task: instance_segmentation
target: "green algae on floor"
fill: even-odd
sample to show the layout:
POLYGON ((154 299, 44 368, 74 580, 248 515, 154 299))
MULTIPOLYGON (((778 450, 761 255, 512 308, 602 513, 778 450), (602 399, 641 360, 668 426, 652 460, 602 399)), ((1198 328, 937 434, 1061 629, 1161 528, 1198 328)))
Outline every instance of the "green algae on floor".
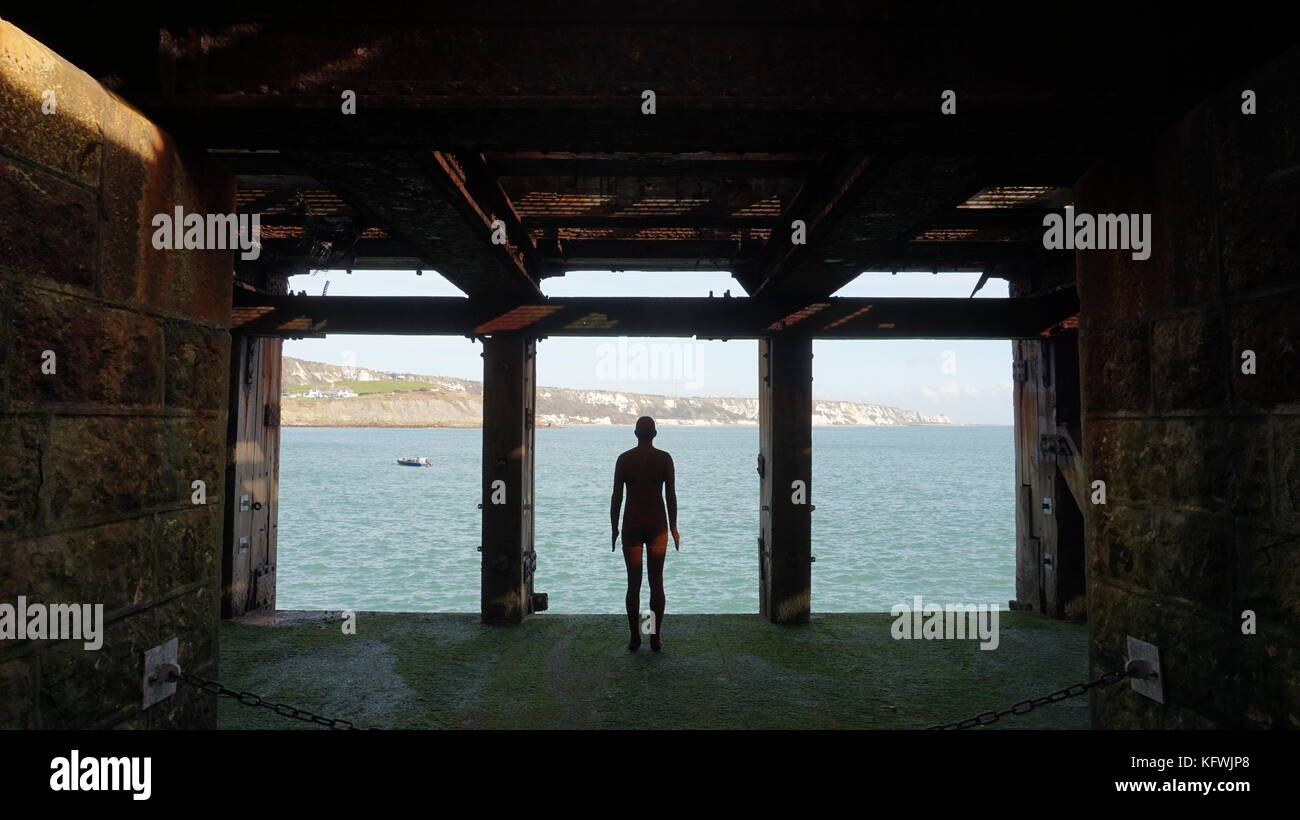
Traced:
MULTIPOLYGON (((909 729, 964 718, 1087 679, 1087 628, 1025 613, 1001 612, 999 646, 982 651, 977 640, 893 640, 889 630, 894 618, 886 613, 815 614, 805 627, 775 626, 756 615, 668 615, 664 653, 626 651, 625 618, 615 615, 537 616, 517 627, 483 626, 473 614, 357 613, 356 634, 344 634, 337 615, 286 612, 222 623, 220 634, 220 677, 226 685, 333 717, 384 728, 662 728, 909 729)), ((1090 699, 1085 695, 999 722, 998 728, 1088 728, 1090 699)), ((217 725, 234 729, 318 728, 221 697, 217 725)))

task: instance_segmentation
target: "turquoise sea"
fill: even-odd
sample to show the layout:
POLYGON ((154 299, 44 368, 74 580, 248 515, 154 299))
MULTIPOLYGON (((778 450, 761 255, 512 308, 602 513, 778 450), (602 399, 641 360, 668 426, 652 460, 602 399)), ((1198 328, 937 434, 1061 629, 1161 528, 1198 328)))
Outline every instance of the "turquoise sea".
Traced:
MULTIPOLYGON (((283 428, 281 445, 277 607, 287 609, 477 612, 479 604, 479 429, 283 428), (421 469, 398 466, 395 457, 428 456, 437 466, 421 469)), ((1005 604, 1014 594, 1013 432, 1011 427, 816 427, 813 435, 813 612, 885 611, 920 594, 929 602, 1005 604)), ((676 465, 682 550, 669 553, 664 580, 669 613, 757 613, 758 430, 754 427, 662 427, 655 444, 671 453, 676 465)), ((620 552, 610 552, 608 512, 615 457, 635 443, 631 428, 575 427, 537 431, 537 591, 548 592, 551 613, 615 613, 623 611, 624 570, 620 552)))

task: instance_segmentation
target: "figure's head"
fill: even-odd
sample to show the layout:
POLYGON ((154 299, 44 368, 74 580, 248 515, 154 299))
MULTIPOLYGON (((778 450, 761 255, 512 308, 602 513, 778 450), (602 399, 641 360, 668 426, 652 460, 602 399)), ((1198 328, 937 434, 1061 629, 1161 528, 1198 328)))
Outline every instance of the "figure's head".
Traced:
POLYGON ((638 419, 635 426, 635 434, 639 442, 650 442, 656 435, 656 431, 654 419, 648 416, 643 416, 638 419))

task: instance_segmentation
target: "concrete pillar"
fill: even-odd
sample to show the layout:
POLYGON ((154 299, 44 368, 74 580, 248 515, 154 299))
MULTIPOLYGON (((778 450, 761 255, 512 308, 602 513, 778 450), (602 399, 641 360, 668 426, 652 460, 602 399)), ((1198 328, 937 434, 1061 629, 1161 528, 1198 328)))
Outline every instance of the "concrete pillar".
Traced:
POLYGON ((760 611, 771 623, 807 623, 810 614, 811 570, 811 482, 812 338, 805 335, 779 334, 759 339, 760 495, 760 611))
POLYGON ((533 535, 535 366, 535 339, 517 335, 495 335, 484 340, 484 395, 483 406, 481 614, 483 623, 518 623, 533 611, 532 578, 535 561, 533 535))

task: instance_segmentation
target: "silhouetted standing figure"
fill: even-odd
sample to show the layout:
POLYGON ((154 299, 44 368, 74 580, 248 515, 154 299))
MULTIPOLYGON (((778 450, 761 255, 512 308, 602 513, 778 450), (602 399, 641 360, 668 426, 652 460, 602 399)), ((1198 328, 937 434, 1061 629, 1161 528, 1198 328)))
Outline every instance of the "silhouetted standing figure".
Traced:
POLYGON ((654 420, 647 416, 638 419, 634 430, 639 445, 619 455, 616 464, 611 509, 612 551, 619 535, 618 517, 627 485, 627 503, 622 527, 624 557, 628 576, 626 609, 631 636, 628 649, 634 651, 640 648, 639 609, 643 546, 649 554, 650 604, 654 619, 651 634, 651 649, 660 652, 665 605, 663 571, 669 531, 673 537, 675 549, 680 549, 680 537, 676 526, 677 506, 673 460, 667 452, 655 448, 652 443, 656 433, 654 420))

